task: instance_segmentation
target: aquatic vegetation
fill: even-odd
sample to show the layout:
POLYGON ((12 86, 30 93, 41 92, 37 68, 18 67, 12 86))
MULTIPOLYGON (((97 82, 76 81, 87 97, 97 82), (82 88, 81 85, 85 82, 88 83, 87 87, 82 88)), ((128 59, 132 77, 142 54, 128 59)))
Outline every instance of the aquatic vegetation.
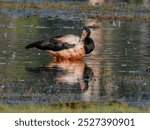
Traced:
POLYGON ((62 103, 54 104, 16 104, 12 105, 4 104, 0 104, 0 112, 34 112, 67 112, 83 112, 81 113, 88 112, 95 112, 93 113, 102 112, 113 112, 111 113, 120 112, 120 113, 129 112, 129 113, 132 112, 150 112, 150 108, 143 109, 135 107, 132 106, 132 107, 125 104, 124 104, 114 101, 110 102, 104 103, 97 103, 91 102, 93 103, 79 102, 62 103))
POLYGON ((134 7, 127 5, 129 6, 123 6, 123 7, 121 6, 109 4, 108 5, 106 4, 91 5, 89 4, 82 4, 78 5, 74 4, 69 4, 62 2, 58 3, 52 2, 41 2, 37 3, 31 2, 4 2, 4 1, 0 3, 0 8, 6 8, 23 9, 67 9, 84 10, 93 10, 110 11, 124 11, 128 12, 135 11, 150 11, 148 8, 145 8, 138 6, 134 8, 134 7))
MULTIPOLYGON (((76 4, 69 4, 60 2, 60 3, 42 2, 37 3, 29 2, 16 2, 18 3, 12 2, 1 2, 0 4, 0 8, 4 9, 18 9, 25 10, 32 9, 36 11, 37 13, 34 15, 40 15, 37 11, 41 9, 54 10, 71 10, 84 11, 85 15, 89 17, 87 18, 98 19, 102 20, 100 19, 115 20, 126 20, 124 21, 139 20, 150 21, 150 16, 148 15, 136 15, 140 12, 143 12, 147 14, 150 10, 147 8, 142 7, 138 6, 139 7, 125 6, 121 6, 109 4, 92 5, 86 4, 74 5, 76 4), (89 11, 96 11, 96 13, 88 13, 86 12, 91 12, 89 11), (120 15, 121 12, 124 12, 123 15, 120 15)), ((82 15, 79 17, 83 17, 82 15)), ((57 14, 56 15, 57 17, 57 14)))
POLYGON ((49 3, 45 2, 37 3, 31 3, 19 2, 21 3, 17 2, 19 3, 9 2, 1 2, 0 4, 0 8, 7 8, 22 9, 83 9, 81 10, 88 9, 95 9, 95 8, 94 6, 86 5, 79 5, 81 6, 72 5, 61 3, 49 3))

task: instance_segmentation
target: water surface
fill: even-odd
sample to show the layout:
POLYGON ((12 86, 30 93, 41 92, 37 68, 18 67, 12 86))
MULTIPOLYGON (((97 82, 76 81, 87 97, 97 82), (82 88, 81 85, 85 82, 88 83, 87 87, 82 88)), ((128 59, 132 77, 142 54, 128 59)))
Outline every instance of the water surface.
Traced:
POLYGON ((3 15, 0 15, 0 103, 37 103, 70 102, 74 101, 99 102, 111 101, 114 100, 132 105, 145 106, 150 103, 150 70, 149 72, 150 64, 150 23, 134 21, 129 22, 117 21, 103 21, 72 19, 66 17, 66 19, 43 17, 38 17, 34 16, 26 17, 3 15), (45 52, 36 49, 24 50, 26 45, 37 40, 46 39, 52 36, 63 34, 70 34, 81 35, 81 28, 86 25, 91 27, 91 36, 95 42, 96 49, 84 58, 83 61, 70 62, 63 61, 59 62, 55 62, 52 57, 45 52))

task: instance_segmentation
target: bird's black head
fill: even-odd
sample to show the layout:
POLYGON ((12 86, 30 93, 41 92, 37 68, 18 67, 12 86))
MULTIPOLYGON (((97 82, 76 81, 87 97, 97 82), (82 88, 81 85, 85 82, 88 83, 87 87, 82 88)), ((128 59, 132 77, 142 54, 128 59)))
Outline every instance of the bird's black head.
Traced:
POLYGON ((82 34, 81 39, 84 40, 86 38, 90 38, 91 31, 90 31, 89 27, 85 26, 84 26, 82 30, 82 34))
POLYGON ((84 45, 85 53, 88 54, 93 51, 95 47, 94 42, 90 37, 91 32, 89 28, 90 27, 84 26, 82 32, 82 37, 81 35, 82 42, 84 45))

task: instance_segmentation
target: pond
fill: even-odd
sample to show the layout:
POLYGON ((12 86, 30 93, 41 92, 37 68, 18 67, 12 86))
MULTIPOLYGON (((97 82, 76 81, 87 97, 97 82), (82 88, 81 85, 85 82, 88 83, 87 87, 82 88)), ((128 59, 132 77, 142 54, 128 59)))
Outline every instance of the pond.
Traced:
POLYGON ((128 21, 128 22, 116 20, 112 21, 107 20, 102 21, 87 19, 79 19, 75 16, 70 18, 66 14, 62 17, 49 17, 25 16, 19 13, 14 15, 7 15, 1 14, 0 17, 0 88, 0 103, 18 104, 27 103, 48 103, 67 102, 78 101, 93 102, 118 101, 120 102, 138 106, 146 106, 150 104, 150 37, 150 23, 138 21, 128 21), (54 58, 47 53, 37 49, 26 50, 25 47, 28 44, 38 40, 47 39, 50 37, 62 34, 70 34, 81 35, 82 26, 90 26, 91 32, 91 37, 95 43, 95 50, 91 53, 85 56, 83 60, 74 62, 70 61, 61 61, 57 62, 52 59, 54 58))

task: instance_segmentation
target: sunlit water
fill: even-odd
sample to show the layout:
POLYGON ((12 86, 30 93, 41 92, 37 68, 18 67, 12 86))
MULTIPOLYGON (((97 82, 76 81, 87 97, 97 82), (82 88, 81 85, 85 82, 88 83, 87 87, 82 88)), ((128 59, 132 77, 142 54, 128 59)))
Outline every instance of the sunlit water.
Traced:
POLYGON ((68 18, 64 19, 44 17, 46 18, 30 16, 32 17, 7 16, 1 15, 0 18, 0 102, 7 103, 50 103, 80 101, 93 102, 102 102, 115 100, 121 102, 133 105, 143 106, 150 104, 150 28, 150 23, 139 22, 135 21, 131 22, 115 21, 104 21, 82 20, 74 18, 70 19, 68 18), (67 61, 55 62, 51 56, 40 50, 36 49, 24 50, 26 45, 37 40, 48 39, 49 37, 61 34, 70 34, 81 35, 81 30, 84 25, 91 26, 91 36, 95 42, 95 50, 81 61, 71 62, 67 61))

